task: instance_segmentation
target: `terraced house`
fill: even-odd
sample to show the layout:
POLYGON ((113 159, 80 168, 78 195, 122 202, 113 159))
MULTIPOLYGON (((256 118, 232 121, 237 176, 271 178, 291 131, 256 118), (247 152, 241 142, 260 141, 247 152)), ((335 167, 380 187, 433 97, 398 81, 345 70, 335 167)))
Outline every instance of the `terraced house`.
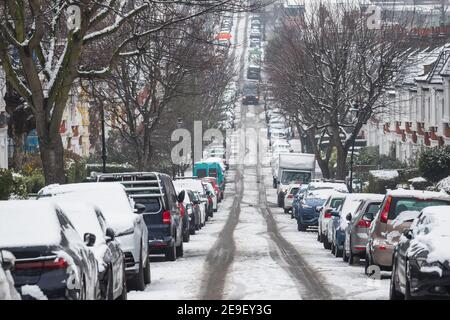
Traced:
POLYGON ((368 146, 379 146, 380 154, 391 154, 401 161, 409 162, 415 159, 418 153, 427 148, 443 145, 450 144, 450 44, 432 50, 426 50, 413 53, 397 85, 385 94, 384 103, 386 107, 383 112, 377 115, 366 125, 367 140, 368 146))

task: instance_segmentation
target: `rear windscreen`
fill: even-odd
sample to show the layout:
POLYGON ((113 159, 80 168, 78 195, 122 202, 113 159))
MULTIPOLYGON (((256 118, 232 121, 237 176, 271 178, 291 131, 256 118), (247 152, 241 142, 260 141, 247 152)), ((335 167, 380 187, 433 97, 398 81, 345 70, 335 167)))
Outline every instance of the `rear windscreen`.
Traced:
POLYGON ((292 182, 298 183, 305 184, 309 183, 311 178, 311 173, 307 172, 289 171, 283 171, 282 176, 281 183, 284 184, 289 184, 292 182))
POLYGON ((146 209, 144 212, 145 213, 157 213, 161 211, 161 203, 159 198, 148 198, 146 199, 135 199, 135 202, 145 205, 146 209))
POLYGON ((300 188, 292 188, 290 192, 290 194, 297 194, 297 193, 299 189, 300 188))
POLYGON ((207 172, 206 169, 197 169, 197 177, 199 178, 203 178, 207 176, 207 172))
POLYGON ((370 213, 374 215, 378 212, 379 208, 381 203, 371 203, 366 209, 366 213, 370 213))
POLYGON ((218 169, 212 168, 210 169, 209 170, 209 175, 213 177, 217 177, 217 170, 218 169))
POLYGON ((344 200, 345 199, 339 198, 335 199, 332 199, 330 206, 334 209, 335 209, 339 208, 342 204, 344 200))
POLYGON ((396 218, 401 212, 406 211, 421 211, 424 207, 434 206, 449 205, 450 203, 449 201, 434 199, 427 199, 405 198, 393 198, 390 207, 388 218, 391 220, 396 218))

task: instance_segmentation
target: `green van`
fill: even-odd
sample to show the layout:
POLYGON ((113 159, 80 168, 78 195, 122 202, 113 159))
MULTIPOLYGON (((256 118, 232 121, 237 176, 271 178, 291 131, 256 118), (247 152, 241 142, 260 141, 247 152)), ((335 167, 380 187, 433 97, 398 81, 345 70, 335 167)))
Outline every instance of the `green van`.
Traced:
POLYGON ((206 177, 215 177, 219 186, 221 190, 224 190, 225 184, 223 171, 221 165, 217 162, 196 162, 194 165, 193 172, 193 176, 195 176, 199 178, 200 179, 206 177))

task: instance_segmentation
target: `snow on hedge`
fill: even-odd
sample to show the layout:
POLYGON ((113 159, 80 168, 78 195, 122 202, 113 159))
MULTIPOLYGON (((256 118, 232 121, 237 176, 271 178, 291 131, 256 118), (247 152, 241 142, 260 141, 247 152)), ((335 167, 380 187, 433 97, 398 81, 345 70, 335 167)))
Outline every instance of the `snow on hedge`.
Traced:
POLYGON ((447 192, 450 192, 450 176, 447 177, 441 180, 437 183, 437 186, 438 188, 447 192))
POLYGON ((371 175, 377 179, 382 180, 393 180, 399 177, 399 174, 397 170, 370 170, 369 173, 371 175))

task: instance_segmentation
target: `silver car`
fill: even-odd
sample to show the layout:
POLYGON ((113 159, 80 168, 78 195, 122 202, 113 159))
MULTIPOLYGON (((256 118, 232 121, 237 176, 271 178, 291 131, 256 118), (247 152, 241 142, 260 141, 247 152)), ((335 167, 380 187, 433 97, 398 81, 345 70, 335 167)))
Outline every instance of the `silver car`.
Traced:
POLYGON ((347 262, 347 260, 351 266, 355 261, 355 257, 364 258, 369 234, 369 230, 372 220, 378 211, 384 195, 380 195, 379 199, 369 199, 362 201, 354 214, 346 217, 347 221, 349 221, 345 235, 343 255, 343 260, 347 262))
POLYGON ((322 207, 318 208, 319 212, 318 229, 318 241, 323 243, 324 249, 331 249, 331 244, 328 240, 328 224, 332 217, 331 212, 338 209, 342 204, 345 198, 345 194, 340 193, 336 192, 334 195, 330 195, 322 207))

